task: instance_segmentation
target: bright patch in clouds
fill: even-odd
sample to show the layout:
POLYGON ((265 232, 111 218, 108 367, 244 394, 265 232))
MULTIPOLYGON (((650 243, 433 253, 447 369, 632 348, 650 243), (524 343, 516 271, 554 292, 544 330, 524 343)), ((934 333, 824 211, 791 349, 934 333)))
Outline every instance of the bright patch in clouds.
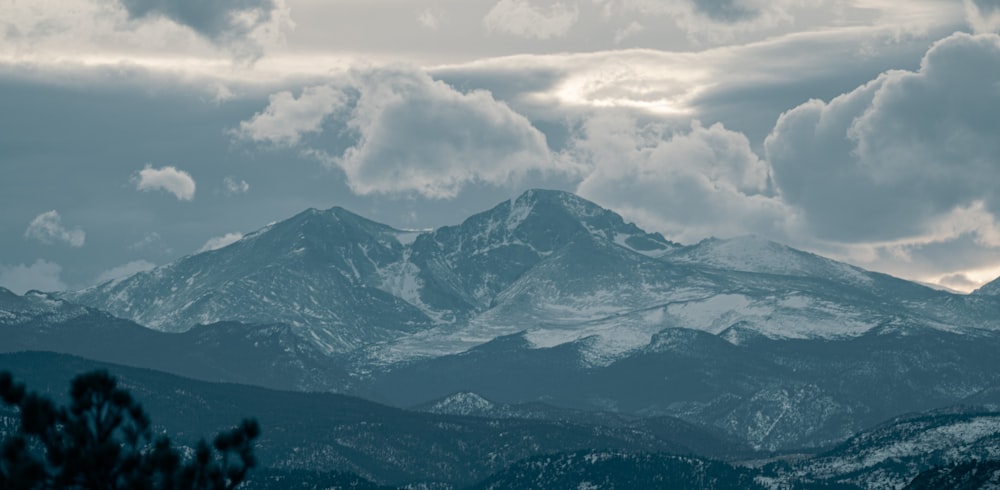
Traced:
POLYGON ((158 169, 148 165, 133 178, 137 190, 144 191, 162 190, 173 194, 178 200, 189 201, 194 199, 196 188, 196 183, 190 174, 169 165, 158 169))
POLYGON ((195 252, 198 253, 220 249, 225 247, 242 239, 243 237, 242 233, 238 232, 234 232, 232 233, 227 233, 221 236, 211 238, 200 248, 195 252))
POLYGON ((86 236, 85 232, 79 228, 69 229, 63 226, 60 214, 56 210, 51 210, 38 215, 31 221, 24 234, 25 238, 32 239, 45 244, 52 244, 60 242, 79 248, 84 245, 86 236))

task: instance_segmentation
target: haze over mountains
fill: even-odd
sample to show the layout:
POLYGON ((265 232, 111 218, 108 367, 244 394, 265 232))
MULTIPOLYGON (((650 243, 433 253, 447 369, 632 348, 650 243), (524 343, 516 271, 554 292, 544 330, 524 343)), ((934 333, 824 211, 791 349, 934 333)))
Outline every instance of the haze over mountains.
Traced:
MULTIPOLYGON (((307 211, 263 228, 222 249, 195 254, 155 269, 79 291, 17 295, 0 289, 0 351, 57 351, 94 360, 148 368, 206 381, 234 382, 287 390, 347 393, 428 412, 504 420, 572 421, 583 425, 652 434, 670 420, 667 442, 691 431, 746 447, 746 451, 815 450, 837 444, 903 414, 966 406, 970 415, 1000 408, 997 354, 1000 350, 1000 282, 994 281, 972 295, 958 295, 854 267, 759 238, 709 239, 686 247, 640 229, 613 212, 569 193, 534 189, 453 226, 420 232, 393 229, 339 208, 307 211)), ((957 455, 915 462, 892 475, 896 484, 957 455)), ((824 467, 826 455, 808 471, 865 486, 868 480, 824 467)), ((624 451, 670 451, 668 442, 641 445, 619 437, 624 451)), ((652 468, 681 463, 623 457, 627 463, 652 468)), ((996 419, 991 414, 986 432, 970 439, 991 441, 996 419)), ((498 478, 533 478, 521 466, 498 478)), ((599 448, 580 444, 547 448, 549 452, 599 448)), ((465 484, 488 475, 476 473, 448 480, 465 484)), ((994 446, 984 443, 967 452, 988 455, 994 446)), ((381 482, 399 483, 415 474, 381 482)))

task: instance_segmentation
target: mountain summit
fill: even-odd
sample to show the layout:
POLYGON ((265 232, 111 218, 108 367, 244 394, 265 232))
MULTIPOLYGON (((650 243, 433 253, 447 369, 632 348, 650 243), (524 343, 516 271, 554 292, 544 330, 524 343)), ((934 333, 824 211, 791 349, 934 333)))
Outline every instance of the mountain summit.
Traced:
POLYGON ((347 351, 365 344, 429 325, 431 320, 412 305, 380 289, 379 271, 387 265, 400 260, 404 247, 397 237, 405 233, 371 221, 338 207, 323 211, 310 209, 284 221, 263 228, 226 247, 185 257, 176 262, 114 282, 63 295, 67 299, 101 308, 149 327, 166 331, 184 331, 196 325, 231 320, 253 323, 286 323, 300 328, 302 334, 331 353, 347 351))
POLYGON ((265 227, 224 248, 192 255, 148 272, 76 292, 64 293, 61 297, 164 331, 185 331, 198 324, 232 321, 291 325, 304 340, 333 355, 350 354, 381 363, 461 352, 503 336, 522 335, 529 346, 547 347, 578 342, 586 363, 606 363, 646 346, 660 330, 679 327, 706 331, 735 343, 757 335, 769 338, 845 338, 906 317, 920 324, 978 328, 987 315, 968 315, 945 293, 867 271, 755 237, 726 240, 711 239, 685 247, 626 222, 620 215, 568 192, 531 189, 520 196, 472 216, 460 224, 420 233, 398 230, 338 208, 305 211, 286 220, 265 227))

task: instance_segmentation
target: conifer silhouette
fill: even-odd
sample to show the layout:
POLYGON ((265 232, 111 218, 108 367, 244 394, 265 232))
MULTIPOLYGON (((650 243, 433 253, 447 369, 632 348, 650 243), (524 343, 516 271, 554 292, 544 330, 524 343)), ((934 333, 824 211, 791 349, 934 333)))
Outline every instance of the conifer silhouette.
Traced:
POLYGON ((165 434, 153 438, 150 419, 142 407, 127 390, 118 387, 117 380, 106 371, 100 370, 79 375, 71 381, 69 406, 60 407, 44 396, 28 391, 7 372, 0 372, 0 402, 18 411, 19 421, 16 432, 4 434, 0 447, 0 489, 108 489, 172 490, 189 489, 221 490, 234 488, 244 481, 248 471, 256 465, 252 444, 261 431, 255 419, 246 419, 233 429, 219 433, 211 446, 203 439, 196 446, 193 457, 184 457, 165 434))

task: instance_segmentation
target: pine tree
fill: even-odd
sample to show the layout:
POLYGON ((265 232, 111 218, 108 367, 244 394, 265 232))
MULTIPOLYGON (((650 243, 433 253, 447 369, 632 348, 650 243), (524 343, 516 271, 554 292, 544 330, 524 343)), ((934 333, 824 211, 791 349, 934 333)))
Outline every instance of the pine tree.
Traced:
POLYGON ((233 429, 219 433, 211 446, 203 439, 196 446, 193 457, 184 457, 165 434, 154 438, 149 417, 138 402, 106 371, 95 371, 76 376, 71 383, 69 406, 61 407, 44 396, 28 391, 7 372, 0 372, 0 402, 15 409, 20 417, 15 433, 4 434, 0 449, 0 489, 128 489, 159 490, 192 489, 219 490, 234 488, 244 481, 248 471, 256 465, 252 444, 260 432, 257 421, 249 418, 233 429))

